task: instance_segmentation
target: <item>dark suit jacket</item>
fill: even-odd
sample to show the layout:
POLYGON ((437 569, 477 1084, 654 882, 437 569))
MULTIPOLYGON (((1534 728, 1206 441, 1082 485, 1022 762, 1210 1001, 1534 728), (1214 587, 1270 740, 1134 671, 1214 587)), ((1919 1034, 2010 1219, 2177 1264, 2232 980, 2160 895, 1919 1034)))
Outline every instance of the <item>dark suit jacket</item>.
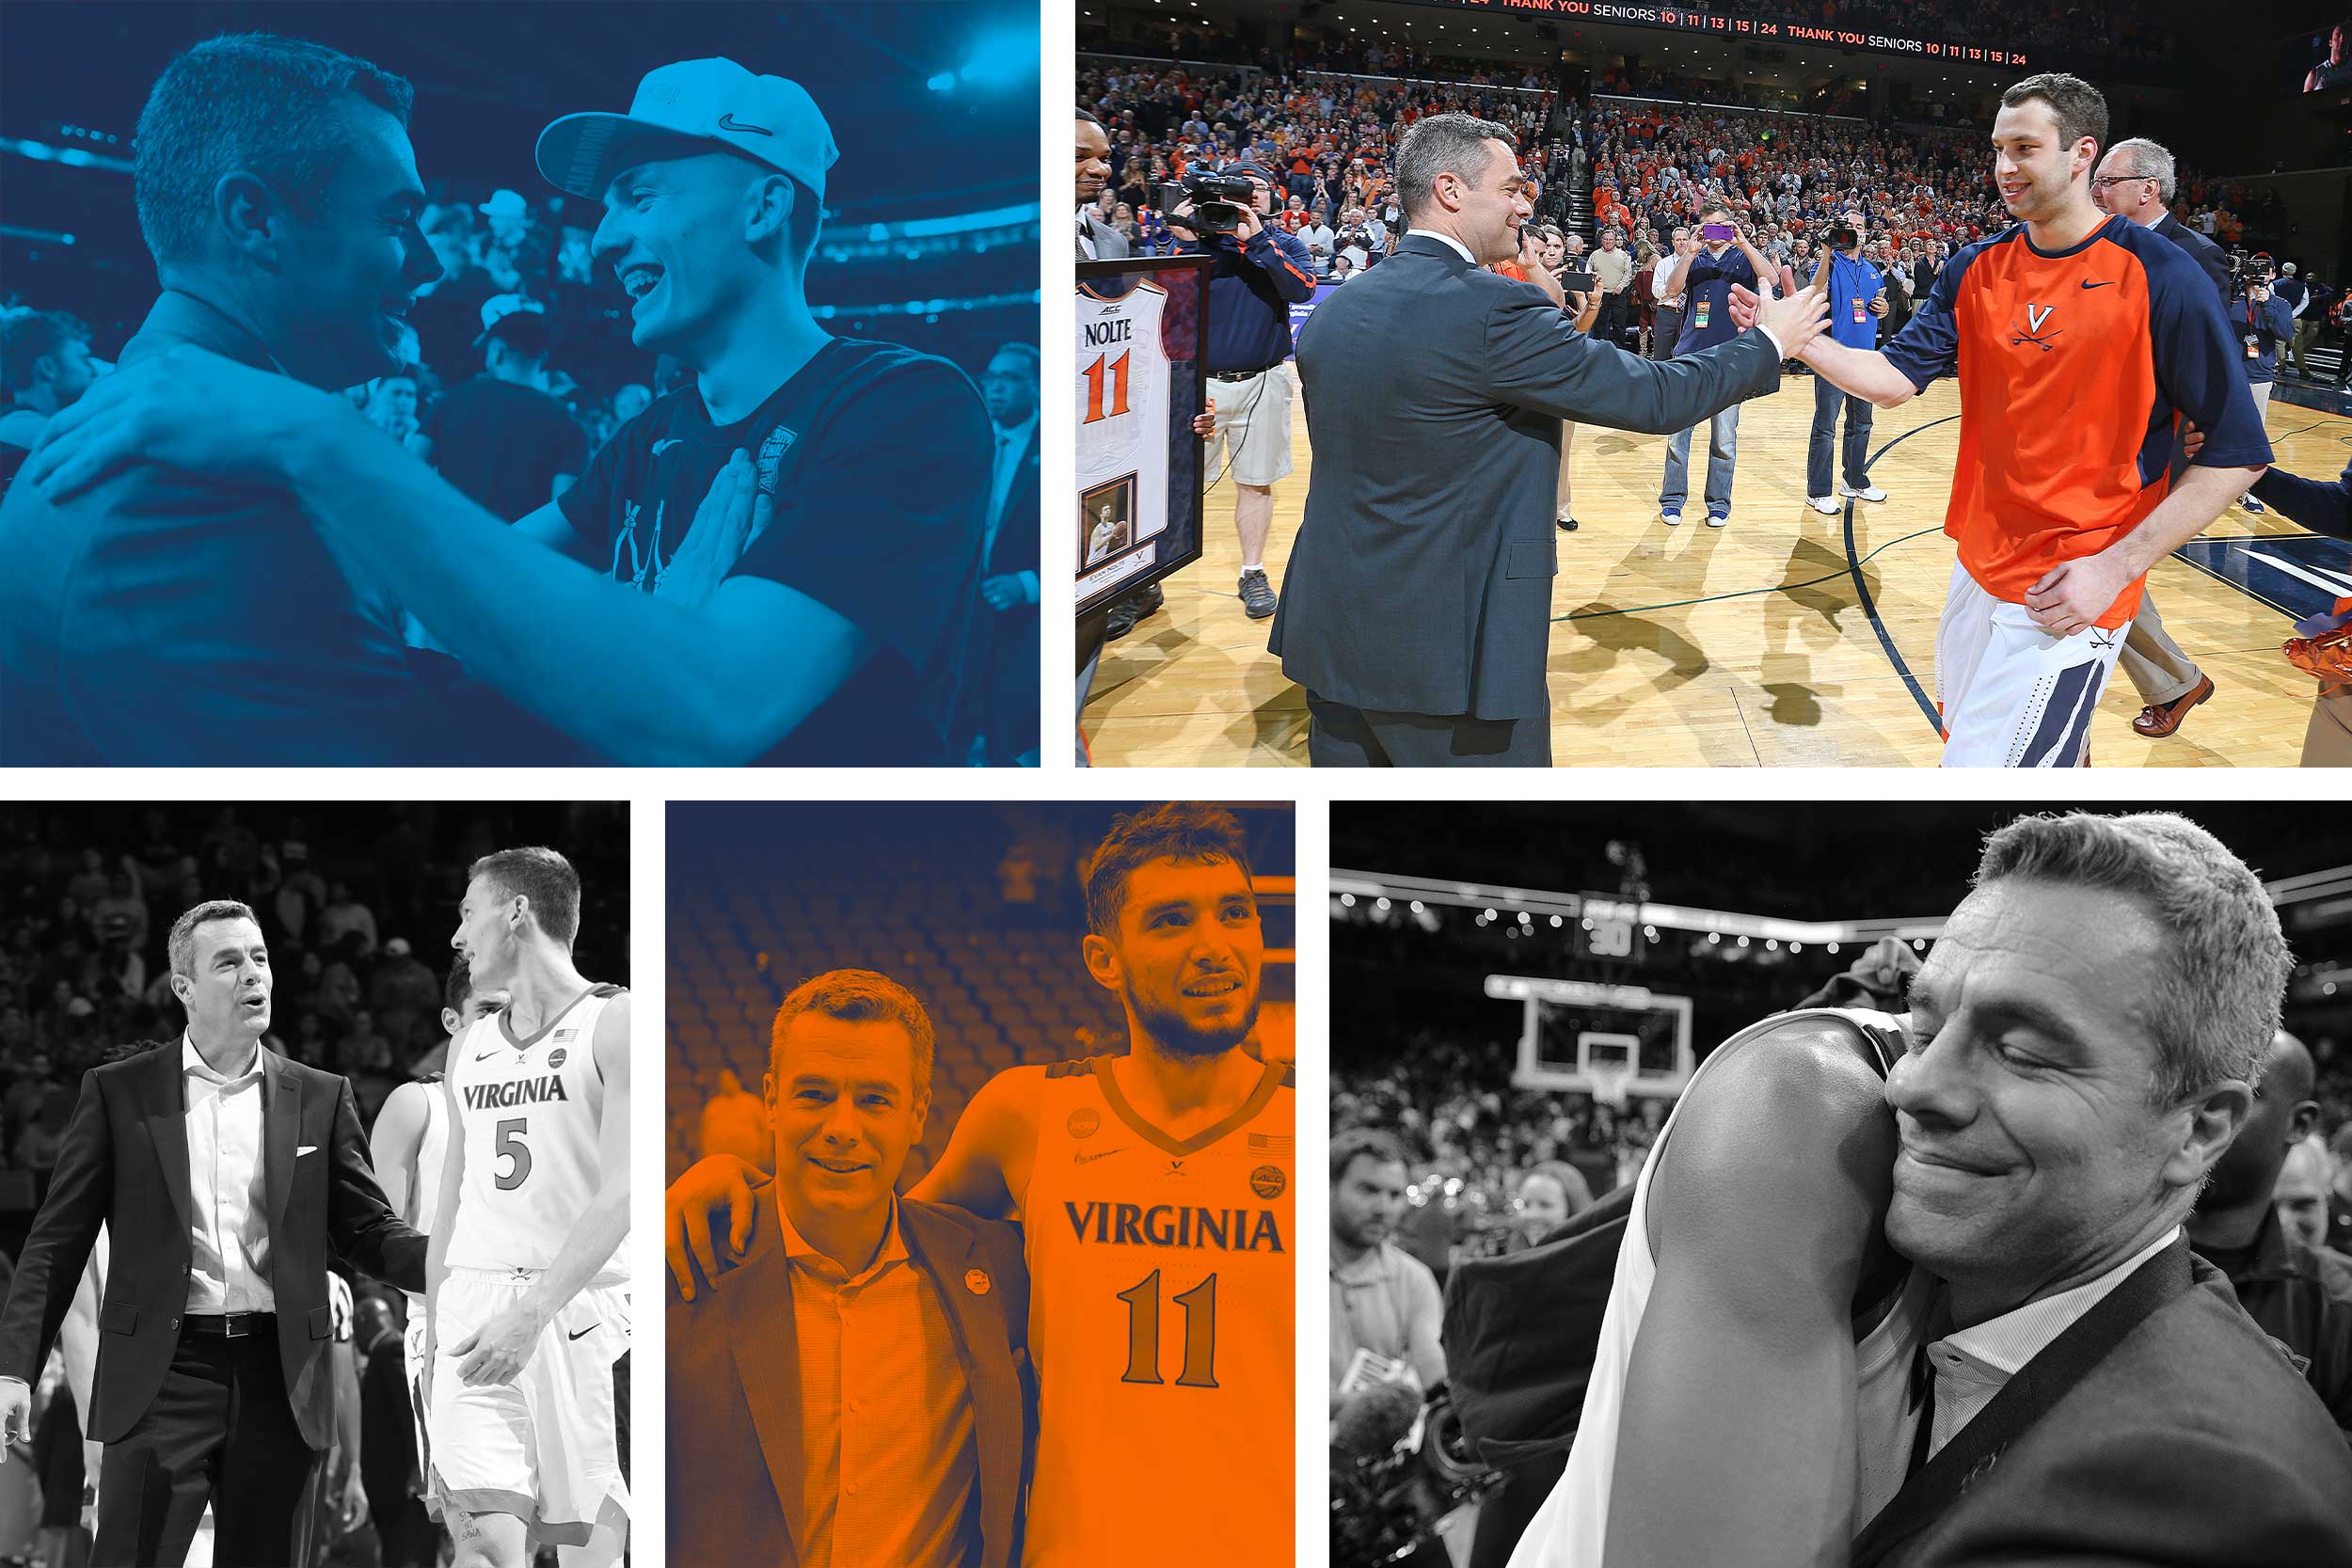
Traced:
MULTIPOLYGON (((53 1345, 102 1224, 111 1234, 111 1261, 100 1311, 101 1341, 87 1436, 103 1443, 124 1437, 156 1397, 178 1343, 191 1271, 189 1161, 179 1040, 87 1072, 46 1196, 33 1223, 0 1317, 0 1374, 35 1381, 53 1345)), ((329 1248, 352 1265, 406 1291, 423 1290, 426 1240, 392 1214, 373 1176, 368 1148, 347 1080, 263 1051, 263 1215, 271 1244, 270 1273, 283 1376, 297 1424, 311 1448, 324 1451, 331 1438, 331 1322, 326 1275, 329 1248)))
POLYGON ((2184 1241, 2150 1260, 2032 1360, 1903 1487, 1854 1542, 1852 1568, 1934 1568, 2098 1562, 2236 1568, 2352 1563, 2352 1456, 2328 1414, 2279 1347, 2252 1323, 2217 1270, 2190 1255, 2184 1241))
MULTIPOLYGON (((217 483, 139 464, 56 507, 24 484, 11 485, 0 515, 0 765, 409 764, 444 759, 454 722, 445 703, 434 701, 401 640, 396 610, 355 593, 307 520, 285 495, 217 483)), ((126 366, 187 341, 260 369, 277 368, 269 350, 223 313, 187 294, 166 291, 120 357, 126 366)))
MULTIPOLYGON (((975 673, 963 688, 958 730, 960 740, 978 732, 988 735, 991 765, 1008 765, 1022 752, 1038 750, 1038 691, 1041 605, 1022 603, 999 611, 982 601, 977 614, 972 664, 975 673)), ((985 566, 985 577, 1040 572, 1041 468, 1040 450, 1041 420, 1021 453, 985 566)))
POLYGON ((2225 304, 2231 297, 2232 290, 2225 252, 2218 245, 2201 233, 2182 224, 2169 213, 2152 228, 2189 253, 2215 284, 2225 304))
POLYGON ((1760 331, 1672 362, 1647 362, 1579 333, 1540 290, 1475 267, 1439 239, 1413 234, 1386 263, 1351 281, 1319 305, 1299 336, 1297 355, 1315 466, 1269 644, 1290 677, 1319 697, 1364 708, 1501 720, 1548 712, 1545 676, 1556 558, 1554 511, 1562 420, 1662 435, 1682 430, 1732 404, 1776 388, 1780 358, 1760 331))
MULTIPOLYGON (((700 1285, 694 1303, 684 1303, 672 1280, 667 1307, 668 1560, 677 1568, 799 1567, 798 1542, 805 1533, 799 1363, 788 1263, 771 1185, 758 1190, 755 1240, 746 1258, 722 1269, 722 1286, 700 1285)), ((1033 1453, 1034 1389, 1026 1346, 1028 1280, 1017 1227, 978 1219, 960 1209, 899 1199, 900 1227, 911 1259, 925 1274, 948 1313, 973 1406, 984 1568, 1017 1568, 1022 1498, 1033 1453), (967 1275, 977 1268, 989 1276, 986 1294, 970 1288, 967 1275)))

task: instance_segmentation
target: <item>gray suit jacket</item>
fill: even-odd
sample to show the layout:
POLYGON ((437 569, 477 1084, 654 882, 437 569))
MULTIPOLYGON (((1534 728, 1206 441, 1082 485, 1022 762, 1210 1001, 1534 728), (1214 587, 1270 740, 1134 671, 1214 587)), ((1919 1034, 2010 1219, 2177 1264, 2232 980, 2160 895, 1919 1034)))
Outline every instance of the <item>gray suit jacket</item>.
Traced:
POLYGON ((1094 246, 1095 259, 1103 261, 1127 259, 1131 254, 1127 239, 1117 229, 1104 223, 1091 210, 1084 213, 1089 233, 1094 246))
POLYGON ((2005 1568, 2026 1564, 2130 1564, 2167 1568, 2238 1568, 2246 1563, 2312 1568, 2352 1562, 2352 1459, 2329 1414, 2280 1346, 2252 1322, 2219 1272, 2177 1243, 2145 1263, 2014 1374, 1997 1395, 1918 1469, 1853 1542, 1852 1568, 2005 1568))
POLYGON ((1319 697, 1374 710, 1503 720, 1547 713, 1546 664, 1556 559, 1554 510, 1562 420, 1653 434, 1675 433, 1778 385, 1779 356, 1761 331, 1671 362, 1647 362, 1581 334, 1540 290, 1473 266, 1442 240, 1411 234, 1393 254, 1320 304, 1299 336, 1297 357, 1315 461, 1302 525, 1292 552, 1270 642, 1287 675, 1319 697))

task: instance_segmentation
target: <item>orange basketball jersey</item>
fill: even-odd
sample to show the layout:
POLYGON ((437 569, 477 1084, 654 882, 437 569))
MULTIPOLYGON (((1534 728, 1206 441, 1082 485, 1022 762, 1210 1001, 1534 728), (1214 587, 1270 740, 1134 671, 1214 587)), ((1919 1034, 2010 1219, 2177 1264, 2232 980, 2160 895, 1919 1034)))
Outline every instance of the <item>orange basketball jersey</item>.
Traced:
POLYGON ((1031 1285, 1030 1338, 1041 1387, 1040 1441, 1025 1535, 1026 1568, 1194 1568, 1206 1563, 1269 1565, 1293 1561, 1294 1498, 1295 1098, 1288 1069, 1269 1064, 1248 1099, 1217 1124, 1180 1142, 1143 1120, 1120 1094, 1107 1055, 1049 1068, 1033 1172, 1022 1206, 1031 1285))
MULTIPOLYGON (((2187 252, 2154 231, 2115 215, 2075 245, 2058 253, 2037 250, 2022 224, 1962 248, 1940 272, 1929 297, 1883 354, 1921 391, 1942 374, 1959 377, 1962 421, 1946 528, 1968 574, 1993 597, 2015 604, 2058 563, 2095 554, 2139 525, 2166 497, 2179 416, 2206 433, 2200 467, 2261 467, 2272 456, 2218 293, 2187 252)), ((2095 621, 2110 630, 2136 615, 2143 583, 2136 580, 2095 621)))

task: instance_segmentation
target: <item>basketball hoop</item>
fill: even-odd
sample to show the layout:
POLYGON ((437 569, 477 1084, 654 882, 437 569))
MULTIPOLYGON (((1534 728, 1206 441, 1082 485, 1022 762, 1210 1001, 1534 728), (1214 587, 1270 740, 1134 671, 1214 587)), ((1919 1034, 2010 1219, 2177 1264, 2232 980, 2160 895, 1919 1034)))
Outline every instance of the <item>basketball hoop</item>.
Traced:
POLYGON ((1623 1111, 1628 1105, 1634 1065, 1626 1061, 1593 1061, 1587 1067, 1593 1101, 1617 1111, 1623 1111))

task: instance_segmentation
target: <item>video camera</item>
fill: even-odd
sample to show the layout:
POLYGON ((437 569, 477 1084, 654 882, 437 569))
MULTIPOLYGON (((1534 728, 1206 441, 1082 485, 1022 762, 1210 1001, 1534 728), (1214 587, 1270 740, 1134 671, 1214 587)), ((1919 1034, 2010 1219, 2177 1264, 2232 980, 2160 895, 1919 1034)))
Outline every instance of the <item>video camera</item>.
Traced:
POLYGON ((1241 226, 1245 209, 1255 209, 1256 186, 1248 176, 1209 173, 1190 175, 1180 184, 1161 186, 1159 198, 1161 207, 1172 214, 1177 204, 1189 199, 1195 208, 1188 218, 1175 219, 1188 228, 1206 233, 1232 233, 1241 226))
POLYGON ((2233 292, 2272 285, 2277 275, 2275 261, 2268 255, 2249 255, 2242 250, 2232 250, 2227 258, 2233 292))
POLYGON ((1828 240, 1831 249, 1842 252, 1852 248, 1860 242, 1857 230, 1851 226, 1841 223, 1831 228, 1828 233, 1828 240))

